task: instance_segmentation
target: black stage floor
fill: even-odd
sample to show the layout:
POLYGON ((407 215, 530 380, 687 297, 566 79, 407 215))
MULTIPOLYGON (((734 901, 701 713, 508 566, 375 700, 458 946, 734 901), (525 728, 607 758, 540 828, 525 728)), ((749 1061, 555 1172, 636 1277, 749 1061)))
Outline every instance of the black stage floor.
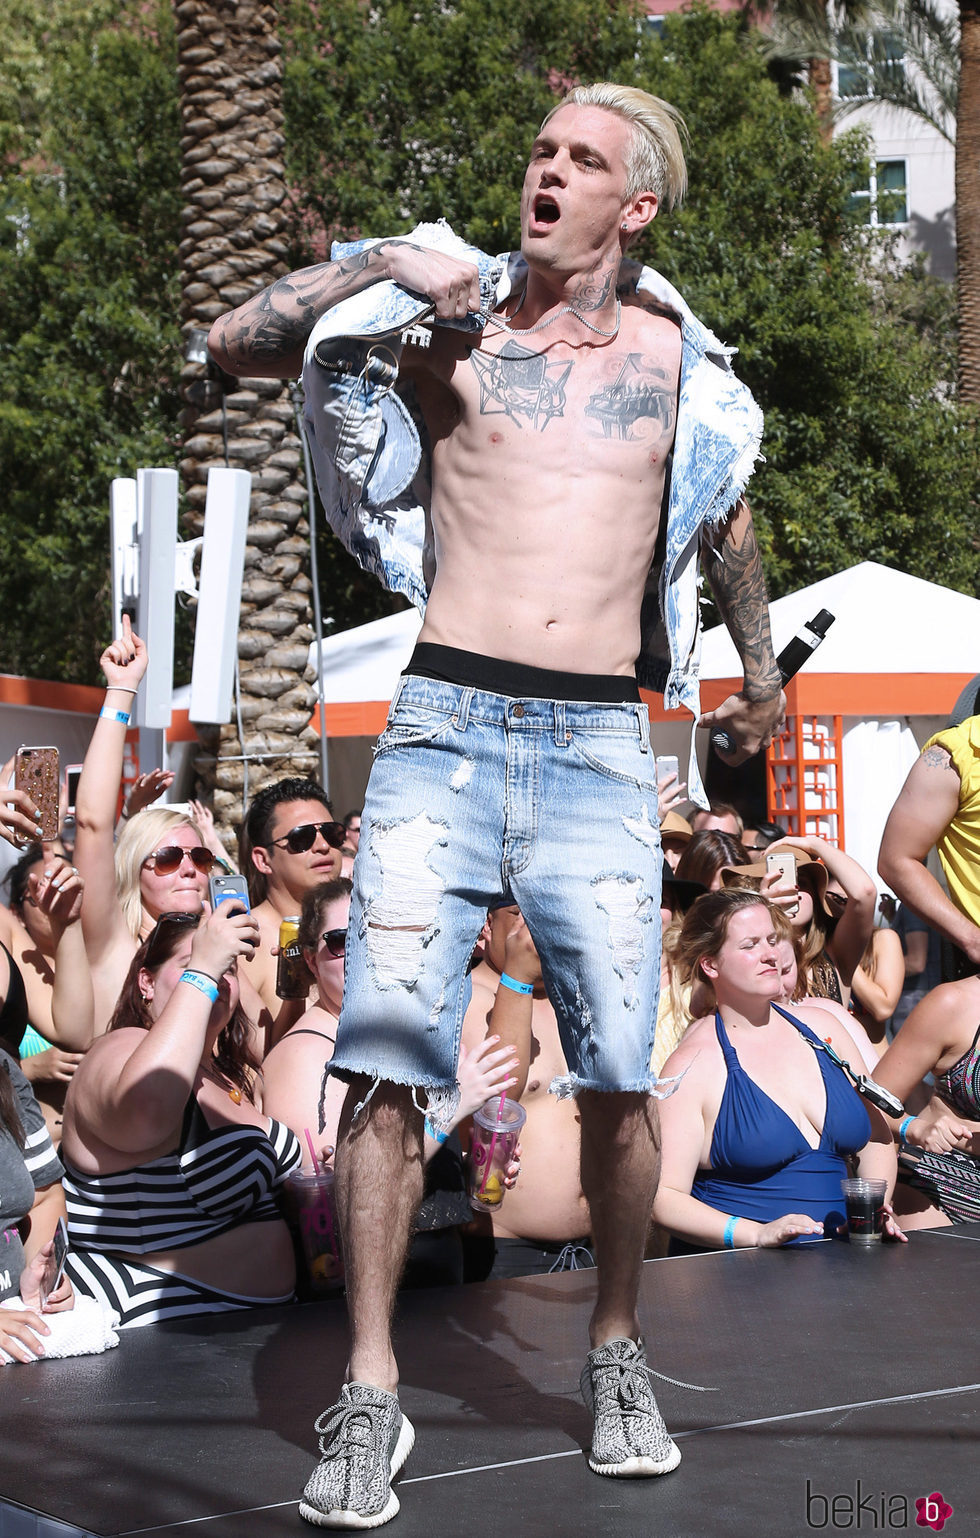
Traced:
MULTIPOLYGON (((661 1372, 710 1391, 657 1383, 658 1401, 684 1455, 679 1470, 660 1480, 625 1481, 594 1476, 581 1453, 590 1425, 578 1392, 594 1278, 587 1272, 404 1295, 397 1328, 403 1403, 418 1430, 417 1446, 398 1483, 402 1512, 389 1530, 400 1538, 469 1538, 470 1533, 570 1538, 728 1535, 794 1538, 816 1530, 938 1532, 917 1524, 916 1499, 939 1492, 953 1511, 945 1529, 954 1538, 980 1532, 980 1469, 978 1465, 980 1224, 913 1234, 910 1245, 863 1252, 829 1241, 806 1251, 739 1251, 650 1262, 644 1268, 641 1306, 651 1363, 661 1372)), ((102 1357, 2 1369, 1 1538, 136 1538, 279 1538, 314 1531, 298 1517, 296 1502, 316 1455, 312 1421, 336 1396, 347 1352, 343 1305, 324 1303, 125 1332, 119 1348, 102 1357)))

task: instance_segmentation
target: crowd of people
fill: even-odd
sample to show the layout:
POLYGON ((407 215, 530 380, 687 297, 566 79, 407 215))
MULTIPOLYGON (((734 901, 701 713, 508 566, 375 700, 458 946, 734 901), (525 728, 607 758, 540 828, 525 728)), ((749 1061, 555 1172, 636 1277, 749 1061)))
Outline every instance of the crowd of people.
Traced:
MULTIPOLYGON (((312 779, 288 778, 260 789, 244 815, 238 849, 250 901, 208 904, 210 874, 237 868, 204 809, 147 805, 169 785, 168 776, 143 777, 118 813, 127 711, 117 708, 140 685, 146 650, 128 626, 101 658, 109 686, 78 786, 75 818, 50 845, 33 837, 33 808, 20 790, 5 789, 2 833, 24 849, 10 873, 0 941, 5 1244, 0 1347, 13 1361, 43 1355, 48 1313, 69 1309, 75 1296, 95 1298, 128 1326, 291 1300, 300 1253, 284 1219, 283 1188, 292 1170, 331 1167, 346 1086, 329 1073, 343 994, 351 880, 361 812, 337 821, 325 792, 312 779), (281 999, 275 990, 280 921, 295 913, 309 982, 305 997, 281 999), (59 1215, 67 1218, 70 1248, 66 1277, 41 1306, 38 1289, 59 1215)), ((663 962, 654 1065, 660 1081, 663 1163, 648 1252, 805 1243, 832 1234, 842 1222, 840 1180, 850 1170, 884 1177, 888 1186, 886 1234, 976 1217, 980 1126, 980 994, 976 975, 959 975, 927 992, 887 1033, 905 984, 925 969, 920 924, 877 923, 873 878, 826 840, 788 836, 772 823, 749 828, 727 804, 681 817, 683 787, 667 777, 659 805, 668 853, 662 898, 663 962), (909 1114, 892 1120, 860 1097, 820 1044, 897 1095, 909 1114), (766 855, 792 854, 794 875, 766 855)), ((558 1092, 568 1076, 562 1033, 530 928, 514 903, 492 909, 473 955, 456 1065, 459 1093, 450 1115, 425 1122, 426 1188, 402 1285, 442 1284, 591 1266, 593 1218, 581 1182, 581 1132, 575 1097, 558 1092), (470 1116, 502 1093, 520 1101, 527 1115, 504 1201, 490 1215, 473 1213, 464 1176, 470 1116)))

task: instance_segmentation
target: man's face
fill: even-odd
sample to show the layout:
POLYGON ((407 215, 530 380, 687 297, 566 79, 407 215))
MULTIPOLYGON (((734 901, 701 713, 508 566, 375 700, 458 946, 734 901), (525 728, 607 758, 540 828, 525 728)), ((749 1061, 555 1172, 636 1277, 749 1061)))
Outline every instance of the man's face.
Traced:
POLYGON ((740 837, 737 819, 732 814, 716 814, 709 811, 699 811, 691 818, 692 826, 695 832, 712 831, 721 831, 736 838, 740 837))
POLYGON ((296 800, 283 803, 276 807, 267 845, 253 853, 258 868, 263 869, 275 885, 286 889, 291 896, 300 899, 308 890, 339 875, 341 870, 341 853, 339 848, 332 847, 318 830, 310 847, 304 851, 292 852, 287 845, 276 842, 295 829, 333 821, 330 811, 321 801, 296 800))
POLYGON ((547 267, 559 273, 589 271, 617 242, 626 207, 626 162, 631 142, 631 126, 618 114, 602 108, 569 105, 559 109, 535 139, 524 181, 521 206, 523 254, 531 265, 547 267))

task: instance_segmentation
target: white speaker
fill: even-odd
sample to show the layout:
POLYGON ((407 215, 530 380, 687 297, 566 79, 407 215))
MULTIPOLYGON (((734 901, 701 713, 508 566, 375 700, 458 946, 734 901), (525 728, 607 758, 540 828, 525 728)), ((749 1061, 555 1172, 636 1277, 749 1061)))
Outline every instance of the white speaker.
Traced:
POLYGON ((175 552, 177 537, 178 473, 172 469, 140 469, 137 473, 137 508, 139 551, 139 593, 136 629, 146 644, 149 661, 147 671, 136 702, 135 724, 141 727, 165 728, 170 725, 172 705, 175 595, 175 552))
POLYGON ((135 478, 113 478, 110 490, 111 564, 113 602, 112 609, 113 638, 121 634, 123 609, 135 614, 138 604, 139 568, 137 521, 137 484, 135 478))
POLYGON ((191 721, 220 724, 231 720, 233 683, 237 647, 241 592, 251 488, 251 473, 241 469, 215 468, 209 470, 199 585, 189 713, 191 721))

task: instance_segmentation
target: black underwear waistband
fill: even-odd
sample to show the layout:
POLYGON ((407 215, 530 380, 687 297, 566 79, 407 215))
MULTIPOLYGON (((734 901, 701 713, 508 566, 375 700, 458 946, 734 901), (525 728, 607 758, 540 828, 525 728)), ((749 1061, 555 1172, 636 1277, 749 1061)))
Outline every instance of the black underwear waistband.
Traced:
POLYGON ((543 669, 436 644, 418 642, 403 676, 417 676, 512 697, 535 698, 569 702, 640 703, 640 696, 635 677, 623 675, 588 674, 543 669))

